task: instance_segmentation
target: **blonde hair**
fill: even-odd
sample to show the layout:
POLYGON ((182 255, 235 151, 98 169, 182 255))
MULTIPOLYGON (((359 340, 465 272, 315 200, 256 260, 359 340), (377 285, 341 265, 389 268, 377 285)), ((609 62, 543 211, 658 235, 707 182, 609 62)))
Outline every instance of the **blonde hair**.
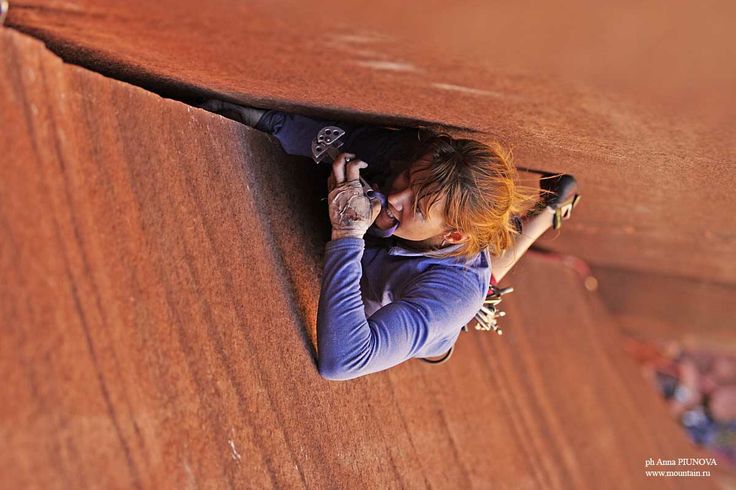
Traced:
POLYGON ((415 159, 421 167, 426 169, 415 182, 414 212, 418 206, 426 216, 430 208, 444 196, 446 197, 444 215, 448 228, 465 232, 468 238, 459 248, 442 255, 470 258, 487 248, 491 255, 498 255, 512 245, 518 231, 512 219, 527 211, 537 199, 536 191, 518 184, 518 175, 514 166, 511 152, 498 143, 487 145, 471 139, 454 139, 446 134, 434 134, 420 144, 415 152, 415 159))

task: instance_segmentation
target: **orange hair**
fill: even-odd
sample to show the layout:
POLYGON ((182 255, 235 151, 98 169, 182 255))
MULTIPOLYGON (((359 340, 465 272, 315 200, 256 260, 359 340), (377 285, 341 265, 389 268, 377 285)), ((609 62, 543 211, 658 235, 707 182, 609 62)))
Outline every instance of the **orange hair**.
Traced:
POLYGON ((448 227, 465 232, 469 236, 460 248, 444 255, 470 258, 487 248, 492 255, 498 255, 511 246, 518 232, 512 221, 513 216, 518 216, 527 211, 537 198, 536 190, 518 185, 518 175, 514 166, 511 152, 498 143, 488 145, 469 139, 454 139, 446 134, 435 134, 420 144, 415 155, 427 171, 415 183, 414 211, 419 207, 426 216, 430 208, 446 195, 444 215, 448 227))

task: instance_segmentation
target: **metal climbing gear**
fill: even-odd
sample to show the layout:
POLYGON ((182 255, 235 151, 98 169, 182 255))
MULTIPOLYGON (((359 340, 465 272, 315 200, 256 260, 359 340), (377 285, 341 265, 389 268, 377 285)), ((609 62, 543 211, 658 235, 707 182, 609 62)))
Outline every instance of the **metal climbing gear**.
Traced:
MULTIPOLYGON (((502 300, 502 296, 513 291, 513 287, 501 288, 491 283, 486 297, 479 311, 474 318, 477 322, 475 330, 487 332, 493 331, 499 335, 504 333, 498 325, 498 319, 505 316, 505 312, 501 311, 498 307, 502 300)), ((449 360, 454 351, 455 345, 453 345, 448 352, 438 358, 417 358, 422 361, 431 364, 437 365, 445 362, 449 360)), ((468 326, 464 325, 461 330, 465 332, 469 331, 468 326)))
POLYGON ((312 156, 315 162, 319 164, 327 158, 335 160, 340 152, 339 149, 343 146, 343 142, 339 140, 347 133, 344 130, 336 126, 326 126, 321 129, 311 144, 312 156))
POLYGON ((513 287, 501 288, 491 283, 485 300, 479 311, 475 316, 477 323, 475 329, 482 331, 493 331, 499 335, 503 334, 502 330, 498 325, 498 319, 505 316, 505 312, 500 310, 499 306, 502 301, 502 296, 514 291, 513 287))

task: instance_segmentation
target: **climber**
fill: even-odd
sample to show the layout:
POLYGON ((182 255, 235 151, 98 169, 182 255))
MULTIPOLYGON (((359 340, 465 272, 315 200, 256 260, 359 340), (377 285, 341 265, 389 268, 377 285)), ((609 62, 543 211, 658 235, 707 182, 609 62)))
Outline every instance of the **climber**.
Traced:
POLYGON ((485 300, 489 284, 500 280, 539 236, 554 225, 559 226, 560 210, 565 208, 567 218, 577 195, 575 179, 568 175, 541 180, 541 200, 533 190, 520 186, 510 153, 497 143, 491 145, 417 129, 391 129, 329 122, 277 111, 268 111, 212 100, 201 107, 230 117, 276 137, 287 154, 311 157, 311 142, 325 125, 338 125, 347 132, 342 153, 334 160, 328 186, 328 204, 333 236, 326 246, 317 322, 319 374, 330 380, 346 380, 387 369, 409 359, 439 356, 451 349, 465 324, 471 321, 485 300), (361 172, 372 183, 369 187, 360 181, 361 172))

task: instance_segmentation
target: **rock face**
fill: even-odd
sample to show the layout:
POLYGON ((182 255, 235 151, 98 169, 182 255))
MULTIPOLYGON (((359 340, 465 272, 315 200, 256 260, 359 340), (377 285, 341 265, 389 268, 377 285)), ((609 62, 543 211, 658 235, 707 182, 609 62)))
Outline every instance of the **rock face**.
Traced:
POLYGON ((0 412, 0 488, 364 487, 639 488, 710 488, 713 479, 646 479, 642 469, 646 458, 699 456, 621 349, 619 336, 598 299, 583 289, 574 273, 558 263, 531 258, 515 282, 518 291, 509 300, 505 336, 463 333, 452 361, 439 367, 411 361, 391 370, 347 383, 325 382, 316 371, 312 352, 325 214, 318 197, 323 180, 311 163, 285 157, 268 137, 228 120, 62 62, 37 41, 6 29, 0 32, 0 147, 6 158, 0 169, 0 377, 2 381, 0 412))
POLYGON ((216 0, 203 5, 189 1, 31 0, 12 4, 6 24, 43 39, 66 58, 100 72, 180 97, 212 92, 244 103, 393 124, 437 123, 480 131, 476 138, 512 144, 520 166, 576 173, 586 194, 574 222, 548 247, 575 254, 595 264, 736 283, 736 216, 735 212, 736 110, 732 88, 736 80, 733 31, 725 19, 732 18, 733 3, 715 1, 709 8, 648 1, 635 5, 590 5, 572 0, 542 6, 479 4, 450 6, 441 1, 421 9, 393 7, 396 2, 371 2, 369 10, 359 2, 329 1, 320 7, 285 1, 268 3, 216 0), (717 126, 707 126, 686 107, 717 110, 717 126), (565 72, 566 78, 518 76, 518 72, 536 74, 535 67, 545 67, 543 74, 565 72), (605 94, 635 92, 637 102, 605 94), (642 99, 659 99, 657 106, 642 105, 642 99), (581 80, 598 89, 573 88, 581 80), (435 50, 422 48, 432 36, 435 50))

